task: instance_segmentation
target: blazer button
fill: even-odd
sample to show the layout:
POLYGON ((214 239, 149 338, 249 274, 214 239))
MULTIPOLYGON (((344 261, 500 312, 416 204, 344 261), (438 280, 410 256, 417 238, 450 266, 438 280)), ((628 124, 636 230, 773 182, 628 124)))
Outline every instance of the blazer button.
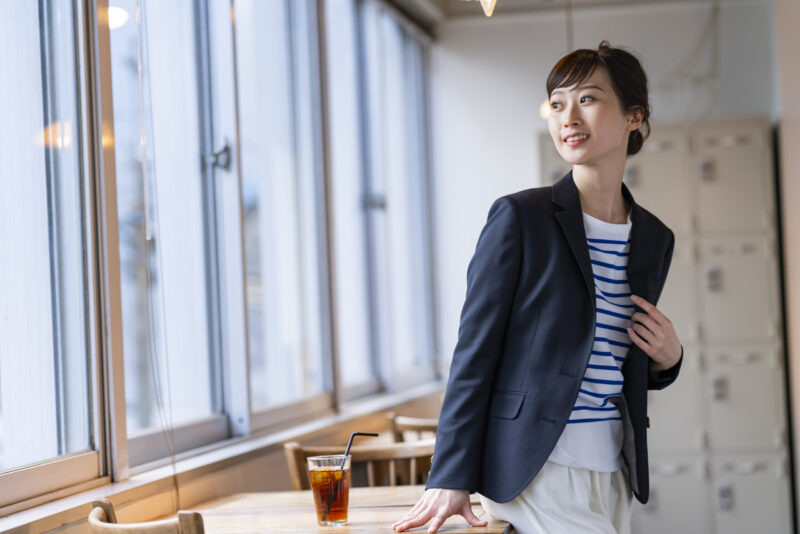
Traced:
POLYGON ((650 428, 650 421, 649 417, 645 418, 647 419, 647 428, 650 428))

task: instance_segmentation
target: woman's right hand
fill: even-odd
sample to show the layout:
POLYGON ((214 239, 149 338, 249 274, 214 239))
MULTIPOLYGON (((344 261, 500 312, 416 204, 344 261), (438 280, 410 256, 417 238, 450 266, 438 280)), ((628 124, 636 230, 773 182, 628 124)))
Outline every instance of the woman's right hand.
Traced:
POLYGON ((470 503, 469 490, 431 488, 426 490, 421 498, 405 517, 392 526, 395 531, 403 531, 426 524, 429 520, 434 519, 428 529, 429 533, 437 532, 438 528, 443 524, 448 517, 458 514, 464 517, 470 525, 480 527, 487 526, 487 521, 481 521, 473 514, 470 503))

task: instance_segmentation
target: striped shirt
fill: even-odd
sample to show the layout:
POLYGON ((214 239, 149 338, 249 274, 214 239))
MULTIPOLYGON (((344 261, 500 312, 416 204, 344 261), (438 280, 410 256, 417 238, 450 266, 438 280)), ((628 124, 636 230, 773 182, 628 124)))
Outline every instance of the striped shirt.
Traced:
POLYGON ((594 280, 596 305, 595 336, 588 364, 580 386, 579 393, 565 429, 549 459, 560 464, 602 471, 616 471, 621 465, 620 453, 623 435, 621 415, 611 400, 621 395, 623 383, 621 368, 632 342, 626 330, 632 323, 630 317, 634 311, 626 270, 630 248, 630 230, 632 226, 629 214, 626 224, 609 223, 583 213, 584 224, 594 280))

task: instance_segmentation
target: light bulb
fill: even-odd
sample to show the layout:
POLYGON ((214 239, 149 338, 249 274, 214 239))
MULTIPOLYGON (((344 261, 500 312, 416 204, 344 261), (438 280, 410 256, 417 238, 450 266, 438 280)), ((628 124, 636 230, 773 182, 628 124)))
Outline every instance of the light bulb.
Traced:
POLYGON ((548 99, 545 99, 540 106, 539 111, 540 117, 545 120, 549 119, 550 111, 550 104, 548 99))
POLYGON ((492 15, 495 5, 497 0, 480 0, 481 4, 486 16, 489 17, 492 15))
POLYGON ((109 29, 116 29, 124 25, 127 21, 129 17, 128 13, 125 9, 118 7, 112 6, 108 6, 108 19, 109 29))

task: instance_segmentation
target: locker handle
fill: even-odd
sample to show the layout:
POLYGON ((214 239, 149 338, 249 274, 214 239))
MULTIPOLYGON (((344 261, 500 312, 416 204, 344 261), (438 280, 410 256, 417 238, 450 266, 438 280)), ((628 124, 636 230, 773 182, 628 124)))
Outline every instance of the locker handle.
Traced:
POLYGON ((738 474, 745 475, 749 475, 759 471, 763 466, 757 462, 744 462, 736 464, 733 470, 738 474))
POLYGON ((687 470, 680 464, 661 464, 658 468, 659 475, 666 476, 675 476, 687 470))
POLYGON ((722 269, 719 267, 714 266, 706 268, 705 272, 706 288, 710 291, 720 291, 722 288, 722 269))
POLYGON ((710 147, 733 148, 738 146, 742 146, 748 144, 750 140, 749 136, 742 134, 731 134, 713 137, 712 137, 707 140, 706 144, 710 147))
POLYGON ((719 358, 722 363, 726 363, 738 365, 747 365, 756 361, 759 359, 759 355, 757 354, 745 352, 737 352, 739 353, 725 354, 726 353, 720 354, 719 358))
POLYGON ((709 158, 701 161, 699 167, 699 177, 702 182, 713 182, 715 179, 715 161, 709 158))
POLYGON ((713 400, 724 400, 728 398, 728 380, 726 376, 714 376, 711 381, 711 395, 713 400))
POLYGON ((737 474, 750 474, 754 473, 757 469, 757 465, 753 462, 747 462, 749 463, 737 464, 736 469, 737 474))
POLYGON ((734 505, 734 495, 733 486, 729 484, 725 484, 717 487, 717 505, 718 509, 727 511, 733 509, 734 505))
POLYGON ((746 365, 758 359, 758 356, 751 353, 736 353, 733 359, 736 364, 741 365, 746 365))

